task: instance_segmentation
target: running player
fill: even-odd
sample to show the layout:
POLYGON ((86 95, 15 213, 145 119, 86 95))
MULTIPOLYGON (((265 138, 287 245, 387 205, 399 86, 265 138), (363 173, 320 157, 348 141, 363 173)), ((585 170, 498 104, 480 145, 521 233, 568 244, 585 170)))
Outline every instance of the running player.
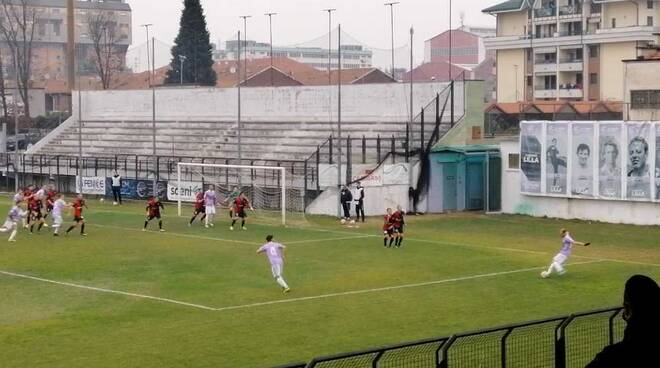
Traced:
POLYGON ((27 229, 30 225, 31 221, 31 217, 29 205, 30 201, 34 195, 33 191, 34 187, 33 185, 29 185, 23 189, 23 193, 22 196, 23 200, 27 202, 28 206, 27 210, 28 214, 25 221, 24 220, 23 227, 27 229))
MULTIPOLYGON (((24 200, 24 189, 19 189, 17 193, 13 196, 13 201, 15 204, 19 204, 23 202, 24 200)), ((21 219, 23 228, 28 228, 27 224, 27 220, 28 216, 23 216, 21 219)))
POLYGON ((67 229, 66 234, 68 234, 74 229, 79 226, 81 227, 80 234, 82 236, 88 236, 84 231, 85 227, 85 223, 84 218, 82 214, 83 212, 83 208, 87 208, 85 201, 82 194, 78 194, 76 199, 74 201, 71 206, 73 207, 74 211, 74 223, 67 229))
POLYGON ((404 212, 399 204, 396 211, 392 214, 393 222, 393 228, 395 240, 395 245, 397 248, 401 247, 403 241, 405 220, 404 222, 404 212))
POLYGON ((234 205, 233 212, 234 216, 232 220, 232 225, 230 226, 230 230, 234 231, 234 226, 237 220, 240 218, 242 219, 241 226, 242 230, 248 230, 245 226, 247 216, 245 212, 246 207, 250 208, 250 210, 254 211, 249 201, 243 193, 241 193, 238 198, 234 201, 234 205))
POLYGON ((21 219, 25 218, 28 214, 20 208, 21 202, 16 202, 9 212, 5 222, 1 228, 0 226, 0 232, 4 233, 11 231, 10 237, 8 239, 9 242, 16 242, 16 237, 18 230, 18 223, 21 219))
POLYGON ((31 196, 29 202, 28 200, 29 215, 31 218, 30 230, 30 234, 33 234, 34 226, 37 225, 37 231, 39 232, 45 222, 44 221, 42 210, 43 206, 43 203, 39 196, 35 194, 35 195, 31 196))
POLYGON ((69 205, 65 202, 64 197, 61 193, 54 195, 55 200, 53 203, 51 212, 53 216, 53 236, 59 236, 59 230, 63 223, 63 217, 62 217, 64 209, 69 205))
POLYGON ((566 229, 561 229, 560 234, 562 238, 562 247, 557 255, 554 257, 552 262, 547 271, 541 272, 541 277, 546 278, 550 276, 554 270, 559 276, 565 274, 564 264, 565 264, 572 251, 572 246, 575 245, 587 246, 591 243, 586 243, 578 242, 574 240, 566 229))
POLYGON ((257 250, 257 254, 266 253, 270 263, 272 274, 276 281, 282 288, 284 293, 290 292, 289 286, 283 278, 284 254, 285 246, 279 243, 273 241, 273 236, 269 234, 266 238, 267 243, 262 246, 257 250))
MULTIPOLYGON (((55 190, 53 185, 52 184, 47 187, 46 194, 45 205, 46 203, 46 212, 44 216, 44 220, 45 222, 48 216, 53 210, 54 206, 54 202, 56 201, 57 197, 57 193, 55 190)), ((46 223, 44 226, 48 226, 46 223)))
POLYGON ((217 198, 217 194, 216 194, 214 185, 210 185, 208 189, 204 194, 204 201, 206 218, 205 219, 205 227, 208 228, 214 226, 213 222, 213 218, 216 213, 217 198))
POLYGON ((199 214, 202 214, 202 217, 200 219, 200 224, 206 218, 204 198, 204 191, 203 193, 201 189, 198 189, 196 195, 194 206, 193 215, 188 225, 190 227, 199 214))
POLYGON ((229 217, 233 219, 233 207, 234 201, 238 198, 241 193, 241 191, 237 188, 239 187, 234 187, 232 191, 229 195, 223 202, 223 204, 228 206, 229 210, 229 217))
POLYGON ((385 216, 384 215, 383 231, 384 241, 383 243, 384 247, 391 247, 393 240, 393 224, 391 219, 392 215, 392 210, 391 208, 387 208, 386 212, 387 212, 385 216), (388 239, 389 241, 389 246, 388 243, 388 239))
POLYGON ((145 231, 149 223, 152 219, 157 218, 160 231, 162 232, 166 231, 162 228, 161 209, 164 210, 164 206, 160 201, 158 197, 151 197, 147 203, 146 210, 147 212, 146 217, 144 224, 143 231, 145 231))

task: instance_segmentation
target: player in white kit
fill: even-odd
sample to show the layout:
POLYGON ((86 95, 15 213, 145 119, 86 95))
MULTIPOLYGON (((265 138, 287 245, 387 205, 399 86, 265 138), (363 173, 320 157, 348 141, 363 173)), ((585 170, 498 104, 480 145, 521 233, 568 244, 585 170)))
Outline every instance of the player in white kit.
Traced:
POLYGON ((283 278, 284 254, 285 246, 279 243, 273 241, 273 236, 269 234, 266 238, 267 243, 262 246, 257 250, 257 254, 266 253, 270 263, 273 276, 278 284, 282 287, 284 293, 288 293, 290 290, 289 286, 283 278))
POLYGON ((53 236, 59 236, 59 231, 63 223, 62 215, 65 208, 70 205, 65 202, 63 194, 59 194, 55 197, 57 198, 53 205, 52 215, 53 217, 53 230, 54 228, 53 236))
POLYGON ((541 272, 541 277, 546 278, 550 276, 554 271, 559 275, 565 274, 564 264, 565 264, 572 251, 572 247, 575 243, 575 245, 587 246, 591 243, 584 243, 576 241, 570 236, 569 232, 565 229, 561 229, 560 232, 562 239, 562 247, 557 255, 554 257, 552 262, 547 271, 541 272))
POLYGON ((217 195, 215 191, 215 187, 212 185, 210 185, 208 190, 204 194, 204 200, 206 216, 205 221, 205 227, 208 228, 209 226, 213 227, 214 225, 212 221, 215 214, 216 213, 217 195))
POLYGON ((5 222, 1 228, 0 226, 0 232, 5 233, 11 231, 10 236, 8 240, 10 242, 15 242, 18 229, 18 223, 27 216, 27 212, 23 210, 20 206, 20 202, 17 202, 12 208, 9 212, 5 222))

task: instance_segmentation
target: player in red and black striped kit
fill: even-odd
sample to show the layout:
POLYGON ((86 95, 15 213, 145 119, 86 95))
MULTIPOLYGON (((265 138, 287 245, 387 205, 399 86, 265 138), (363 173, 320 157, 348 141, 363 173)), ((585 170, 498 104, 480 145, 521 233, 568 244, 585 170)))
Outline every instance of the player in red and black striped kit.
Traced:
POLYGON ((37 231, 41 231, 40 230, 44 224, 44 218, 42 212, 43 204, 42 200, 34 196, 30 196, 30 198, 28 201, 29 217, 31 221, 30 230, 31 235, 34 229, 34 225, 38 225, 37 231))
POLYGON ((196 196, 194 206, 194 210, 192 218, 190 220, 189 225, 190 227, 199 214, 202 214, 202 217, 200 218, 200 222, 203 226, 203 222, 206 216, 204 197, 204 192, 200 189, 196 192, 196 196))
POLYGON ((404 212, 399 204, 396 211, 392 214, 393 226, 395 240, 395 244, 396 248, 401 247, 403 241, 404 235, 404 227, 405 223, 404 218, 404 212))
POLYGON ((161 232, 166 231, 162 228, 161 209, 164 210, 164 206, 160 201, 158 197, 151 197, 147 203, 146 209, 147 213, 147 217, 144 223, 143 231, 145 231, 150 221, 154 219, 154 218, 158 219, 159 228, 161 232))
POLYGON ((231 227, 230 225, 230 230, 233 230, 236 222, 238 218, 242 218, 241 226, 243 230, 247 230, 245 226, 247 216, 245 212, 246 207, 253 211, 254 211, 249 201, 243 193, 241 193, 238 198, 235 199, 233 208, 233 212, 234 218, 233 216, 231 227))
POLYGON ((85 223, 84 218, 82 214, 83 212, 83 208, 87 208, 85 201, 82 196, 82 194, 78 194, 77 198, 74 201, 71 206, 73 207, 74 211, 74 223, 67 229, 66 234, 67 234, 74 229, 79 226, 81 227, 80 234, 82 236, 88 236, 85 232, 85 223))
POLYGON ((52 212, 55 200, 56 200, 57 192, 54 188, 53 185, 49 185, 47 190, 46 193, 46 200, 45 198, 46 206, 46 212, 44 215, 44 221, 47 219, 48 215, 52 212))
POLYGON ((383 230, 384 240, 384 244, 383 242, 384 247, 391 247, 392 243, 394 239, 393 235, 392 210, 391 208, 387 208, 387 213, 384 217, 383 230), (389 246, 388 243, 388 239, 389 241, 389 246))

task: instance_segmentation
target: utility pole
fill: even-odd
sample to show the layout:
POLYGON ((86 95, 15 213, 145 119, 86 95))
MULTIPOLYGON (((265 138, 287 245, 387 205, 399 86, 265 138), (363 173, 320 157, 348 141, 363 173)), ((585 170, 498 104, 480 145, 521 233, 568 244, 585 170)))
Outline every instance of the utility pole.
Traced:
POLYGON ((180 63, 180 84, 183 85, 184 79, 183 75, 184 73, 184 63, 186 59, 186 56, 182 55, 178 55, 180 63))
POLYGON ((156 102, 155 85, 155 81, 153 75, 155 72, 155 36, 152 40, 152 55, 151 60, 152 64, 151 68, 152 70, 150 74, 152 82, 151 84, 152 94, 152 142, 153 150, 154 170, 153 191, 153 195, 156 196, 158 195, 157 181, 158 181, 158 164, 156 144, 156 102))
POLYGON ((273 61, 274 56, 273 53, 273 42, 272 21, 272 16, 278 14, 273 12, 269 12, 269 13, 264 14, 269 17, 269 23, 270 45, 270 77, 271 87, 274 86, 273 73, 273 66, 274 68, 273 61))
MULTIPOLYGON (((413 138, 414 136, 412 128, 413 128, 414 112, 413 101, 414 103, 413 84, 413 63, 414 65, 413 56, 413 50, 414 30, 412 26, 410 29, 410 42, 411 46, 410 51, 410 114, 408 131, 409 133, 407 145, 408 145, 408 151, 409 153, 412 147, 411 142, 413 142, 413 138)), ((424 142, 421 142, 422 150, 422 154, 424 149, 424 142)), ((406 157, 406 162, 408 162, 408 157, 406 157)), ((412 174, 412 170, 408 171, 413 175, 412 174)), ((423 128, 424 125, 420 126, 423 128)), ((420 133, 420 138, 422 135, 420 133)), ((410 182, 412 185, 412 180, 410 182)))
MULTIPOLYGON (((241 63, 241 33, 239 29, 238 34, 238 41, 237 64, 237 99, 238 103, 237 110, 237 130, 238 146, 237 144, 239 164, 240 166, 242 163, 242 144, 241 121, 241 63)), ((242 182, 240 173, 238 177, 239 187, 242 182)))
POLYGON ((389 2, 384 4, 385 6, 389 6, 390 7, 391 17, 391 74, 393 79, 395 79, 395 63, 394 58, 395 60, 394 39, 394 13, 393 11, 394 5, 399 4, 399 2, 389 2))
MULTIPOLYGON (((245 48, 244 53, 245 53, 244 58, 244 81, 247 80, 247 61, 248 57, 247 56, 248 48, 247 41, 248 43, 247 36, 247 19, 253 17, 250 15, 242 15, 244 16, 239 16, 239 18, 242 18, 244 22, 244 29, 243 36, 245 44, 245 48)), ((240 46, 240 39, 239 41, 239 48, 240 46)))
POLYGON ((69 106, 69 111, 73 116, 72 102, 73 104, 73 96, 72 92, 75 84, 75 31, 74 0, 67 0, 66 7, 67 5, 67 45, 66 50, 67 72, 67 89, 70 95, 69 106))
POLYGON ((341 73, 342 69, 341 58, 341 23, 338 27, 339 32, 338 39, 338 76, 337 80, 338 86, 338 155, 339 153, 338 162, 338 182, 340 191, 344 182, 342 179, 342 174, 341 170, 342 166, 342 148, 341 125, 341 73))
POLYGON ((453 79, 452 70, 452 17, 452 0, 449 0, 449 53, 449 63, 448 67, 449 79, 447 80, 451 81, 453 79))
POLYGON ((141 27, 144 27, 146 32, 146 37, 147 43, 146 41, 147 51, 147 68, 149 72, 149 85, 150 87, 152 83, 151 66, 150 55, 149 44, 150 40, 149 35, 149 28, 154 25, 152 24, 142 24, 141 27))
MULTIPOLYGON (((15 174, 15 191, 18 192, 19 182, 19 173, 18 169, 20 165, 19 164, 19 142, 18 138, 19 126, 18 105, 19 91, 19 82, 18 65, 18 61, 17 52, 15 52, 14 55, 15 79, 16 87, 14 96, 13 100, 14 104, 14 140, 15 160, 14 164, 15 174)), ((71 101, 72 104, 73 95, 71 101)))

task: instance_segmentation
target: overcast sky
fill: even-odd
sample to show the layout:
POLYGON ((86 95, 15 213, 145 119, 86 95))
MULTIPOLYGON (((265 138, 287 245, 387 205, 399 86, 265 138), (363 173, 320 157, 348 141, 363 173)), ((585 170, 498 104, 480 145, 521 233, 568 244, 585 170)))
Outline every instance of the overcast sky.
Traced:
MULTIPOLYGON (((337 8, 333 16, 333 29, 340 22, 343 30, 370 47, 386 49, 390 49, 390 19, 389 7, 384 6, 385 1, 379 0, 201 0, 205 13, 212 42, 225 41, 237 32, 243 25, 240 15, 253 15, 248 22, 248 38, 263 41, 268 41, 268 18, 263 14, 270 11, 279 13, 273 19, 274 45, 291 45, 305 42, 327 33, 327 14, 320 11, 325 8, 337 8)), ((399 46, 408 43, 410 26, 415 27, 415 53, 423 53, 423 41, 447 29, 448 25, 448 0, 399 0, 401 4, 395 5, 395 44, 399 46)), ((144 30, 140 25, 153 22, 156 38, 171 45, 178 31, 178 24, 184 0, 127 0, 133 10, 133 31, 134 45, 143 43, 146 38, 144 30)), ((459 26, 461 13, 465 15, 465 25, 494 25, 494 17, 480 13, 482 9, 502 1, 494 0, 453 0, 453 27, 459 26)))

